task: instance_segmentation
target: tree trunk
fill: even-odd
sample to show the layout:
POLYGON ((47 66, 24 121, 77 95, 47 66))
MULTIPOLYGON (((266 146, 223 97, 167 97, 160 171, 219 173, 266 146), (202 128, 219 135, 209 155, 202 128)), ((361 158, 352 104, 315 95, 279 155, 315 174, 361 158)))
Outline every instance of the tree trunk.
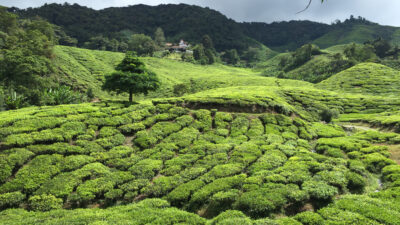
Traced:
POLYGON ((131 90, 129 93, 129 102, 131 103, 133 99, 133 94, 131 90))

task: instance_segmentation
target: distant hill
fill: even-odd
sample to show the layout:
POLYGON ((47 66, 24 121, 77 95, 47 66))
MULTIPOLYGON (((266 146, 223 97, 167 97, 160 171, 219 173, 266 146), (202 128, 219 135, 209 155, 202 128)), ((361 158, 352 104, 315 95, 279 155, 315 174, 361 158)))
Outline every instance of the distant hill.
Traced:
POLYGON ((320 88, 327 90, 341 91, 351 93, 355 93, 386 96, 390 95, 394 95, 398 96, 400 93, 400 72, 398 71, 383 65, 374 63, 362 63, 339 73, 331 77, 317 85, 320 88))
POLYGON ((157 27, 161 27, 164 30, 167 40, 176 42, 183 39, 192 43, 197 43, 201 41, 203 35, 208 34, 212 38, 217 50, 233 49, 244 50, 250 46, 259 45, 258 43, 244 34, 240 25, 217 11, 201 7, 182 4, 176 5, 162 5, 156 6, 138 5, 120 8, 109 8, 97 11, 77 4, 72 5, 68 4, 46 4, 39 8, 15 11, 23 17, 30 17, 39 16, 48 20, 52 23, 62 27, 66 30, 67 34, 78 39, 80 47, 93 36, 102 35, 111 38, 120 38, 124 35, 129 35, 135 33, 143 33, 149 35, 153 35, 157 27))
POLYGON ((155 6, 139 5, 117 8, 108 8, 101 10, 95 10, 76 4, 47 4, 38 8, 30 8, 26 10, 20 10, 15 8, 9 9, 25 17, 40 16, 64 28, 67 34, 78 39, 78 46, 81 46, 92 37, 102 35, 111 38, 121 38, 125 35, 129 35, 133 33, 144 33, 152 36, 157 27, 162 27, 169 41, 177 41, 181 38, 193 43, 200 42, 203 35, 207 34, 211 36, 218 51, 233 49, 244 50, 251 46, 256 46, 261 43, 275 50, 283 52, 287 50, 293 50, 307 43, 314 43, 323 48, 352 42, 361 43, 381 36, 395 44, 400 43, 400 29, 396 27, 382 26, 360 17, 353 17, 342 22, 337 22, 331 25, 308 21, 297 21, 266 23, 239 23, 214 10, 197 6, 183 4, 175 5, 171 4, 155 6))
MULTIPOLYGON (((169 59, 164 59, 149 57, 145 57, 140 60, 143 60, 147 67, 158 75, 161 81, 161 88, 157 91, 149 94, 148 98, 170 97, 174 97, 173 88, 175 84, 184 84, 190 86, 190 93, 194 93, 217 88, 241 86, 266 86, 270 87, 279 85, 311 87, 312 84, 305 82, 293 80, 284 80, 277 82, 280 79, 269 77, 263 77, 260 73, 247 68, 240 68, 218 64, 205 66, 169 59)), ((55 46, 55 64, 57 71, 59 83, 74 87, 74 89, 84 92, 90 87, 98 98, 111 98, 112 96, 100 89, 105 75, 113 72, 116 64, 123 59, 124 54, 120 53, 105 51, 91 50, 65 46, 55 46)), ((121 96, 116 96, 113 98, 118 98, 121 96)))

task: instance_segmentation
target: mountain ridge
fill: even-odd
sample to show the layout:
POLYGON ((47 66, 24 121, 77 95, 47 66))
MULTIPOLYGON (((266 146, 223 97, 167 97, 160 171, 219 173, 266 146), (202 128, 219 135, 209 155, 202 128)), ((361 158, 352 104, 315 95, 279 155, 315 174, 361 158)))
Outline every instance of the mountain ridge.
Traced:
POLYGON ((249 47, 256 47, 263 44, 274 50, 280 51, 293 50, 307 43, 316 43, 325 48, 338 44, 345 44, 351 42, 362 43, 366 41, 380 37, 384 38, 394 43, 400 43, 399 27, 383 26, 369 21, 361 17, 352 17, 342 22, 337 22, 330 25, 318 22, 306 21, 289 21, 268 23, 256 22, 238 22, 215 10, 198 6, 183 4, 165 4, 156 6, 136 5, 125 7, 113 7, 97 10, 75 4, 44 4, 42 7, 24 9, 11 8, 9 9, 23 17, 40 16, 65 29, 68 35, 75 37, 79 42, 78 46, 82 46, 84 42, 97 35, 109 36, 109 38, 121 38, 121 35, 135 33, 153 34, 157 27, 162 27, 169 41, 177 41, 183 39, 195 43, 200 42, 203 35, 207 34, 211 36, 218 51, 223 51, 231 49, 245 50, 249 47))

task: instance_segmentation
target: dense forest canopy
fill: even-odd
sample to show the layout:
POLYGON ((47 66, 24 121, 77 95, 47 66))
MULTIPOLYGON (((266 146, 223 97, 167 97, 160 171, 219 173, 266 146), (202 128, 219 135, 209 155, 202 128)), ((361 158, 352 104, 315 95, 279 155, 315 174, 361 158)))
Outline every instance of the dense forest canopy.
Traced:
MULTIPOLYGON (((209 35, 214 42, 217 51, 236 49, 240 52, 246 50, 250 47, 257 47, 261 43, 277 51, 293 50, 305 44, 339 33, 343 36, 351 36, 352 30, 359 30, 361 38, 354 41, 361 43, 375 38, 379 35, 390 41, 394 39, 393 35, 398 28, 377 25, 362 18, 353 17, 343 22, 336 22, 330 25, 316 22, 304 21, 275 22, 270 24, 264 23, 239 23, 212 9, 183 4, 175 5, 164 5, 154 6, 140 5, 118 8, 108 8, 101 10, 95 10, 76 4, 56 4, 46 4, 39 8, 29 8, 25 10, 13 8, 9 10, 17 13, 23 17, 30 17, 39 16, 46 19, 51 23, 63 27, 68 35, 78 39, 78 46, 82 46, 92 38, 102 36, 123 42, 126 37, 135 33, 141 33, 152 36, 159 27, 163 29, 168 42, 178 42, 181 38, 191 43, 200 43, 203 35, 209 35)), ((338 44, 336 38, 321 41, 325 48, 338 44)), ((345 40, 349 43, 355 40, 345 40)))

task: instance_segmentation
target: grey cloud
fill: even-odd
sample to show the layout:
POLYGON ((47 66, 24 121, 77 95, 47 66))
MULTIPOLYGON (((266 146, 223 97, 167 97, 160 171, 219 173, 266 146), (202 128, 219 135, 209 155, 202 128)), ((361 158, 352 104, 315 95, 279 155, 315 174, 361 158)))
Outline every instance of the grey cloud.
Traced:
MULTIPOLYGON (((155 5, 172 3, 173 4, 184 3, 210 7, 221 12, 227 16, 237 21, 245 21, 268 22, 288 20, 309 20, 330 23, 337 19, 345 19, 352 15, 364 17, 372 21, 387 25, 400 26, 400 15, 398 11, 400 8, 400 0, 329 0, 322 5, 319 0, 315 0, 311 7, 306 11, 299 14, 295 13, 304 8, 309 0, 82 0, 66 1, 70 3, 76 3, 97 9, 115 6, 123 6, 141 4, 155 5)), ((21 8, 42 6, 45 3, 62 3, 67 0, 56 0, 52 1, 40 0, 0 0, 0 5, 21 7, 21 8)))

